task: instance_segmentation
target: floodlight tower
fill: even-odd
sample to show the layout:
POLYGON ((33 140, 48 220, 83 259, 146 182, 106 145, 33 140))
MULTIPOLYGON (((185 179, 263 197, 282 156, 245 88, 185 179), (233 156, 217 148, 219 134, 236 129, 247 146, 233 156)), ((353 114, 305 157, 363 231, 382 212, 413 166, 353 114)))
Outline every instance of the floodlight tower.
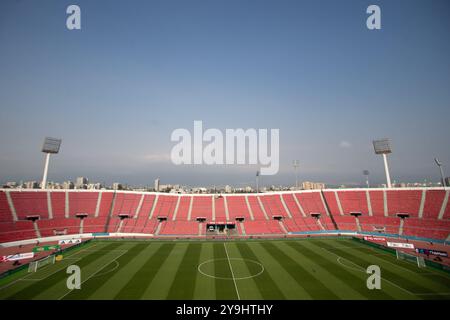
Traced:
POLYGON ((366 178, 366 182, 367 188, 370 188, 369 181, 369 170, 363 170, 363 174, 366 178))
POLYGON ((299 160, 295 160, 293 161, 293 165, 295 172, 295 185, 297 191, 298 188, 298 174, 299 160))
POLYGON ((390 188, 392 187, 391 182, 389 171, 389 169, 387 159, 387 154, 392 153, 392 151, 389 139, 381 139, 379 140, 374 140, 373 143, 375 154, 380 154, 383 156, 385 171, 387 183, 387 187, 390 188))
POLYGON ((51 154, 57 154, 59 151, 62 140, 54 138, 46 137, 42 148, 42 152, 46 154, 46 158, 45 163, 43 177, 41 185, 41 189, 45 189, 47 184, 47 179, 49 163, 51 154))
POLYGON ((256 173, 256 193, 259 193, 259 182, 260 170, 258 169, 256 173))
POLYGON ((435 162, 439 168, 440 170, 441 178, 441 182, 443 187, 447 187, 446 186, 442 164, 437 158, 434 158, 435 162))

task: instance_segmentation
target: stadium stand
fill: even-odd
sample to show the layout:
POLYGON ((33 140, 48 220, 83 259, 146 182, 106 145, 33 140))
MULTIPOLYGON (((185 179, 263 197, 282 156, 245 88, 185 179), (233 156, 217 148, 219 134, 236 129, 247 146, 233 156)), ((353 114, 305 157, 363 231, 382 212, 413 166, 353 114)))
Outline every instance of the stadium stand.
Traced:
POLYGON ((207 223, 223 226, 225 222, 235 224, 235 228, 232 234, 252 236, 257 235, 280 235, 316 232, 339 231, 366 232, 445 240, 450 236, 450 204, 448 190, 433 188, 417 188, 415 189, 367 189, 323 190, 237 195, 186 195, 116 191, 60 190, 39 190, 27 191, 8 189, 0 189, 0 242, 5 242, 59 235, 86 234, 102 232, 170 236, 207 236, 207 223))

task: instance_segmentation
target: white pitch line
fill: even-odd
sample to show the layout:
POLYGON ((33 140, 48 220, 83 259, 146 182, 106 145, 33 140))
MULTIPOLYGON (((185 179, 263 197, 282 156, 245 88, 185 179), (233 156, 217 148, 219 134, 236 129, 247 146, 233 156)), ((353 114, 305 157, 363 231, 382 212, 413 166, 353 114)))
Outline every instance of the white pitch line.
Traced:
MULTIPOLYGON (((80 285, 81 285, 97 274, 98 272, 102 270, 107 266, 118 259, 128 251, 125 251, 115 258, 104 265, 95 272, 93 273, 83 281, 82 281, 80 285)), ((71 290, 69 290, 69 291, 59 298, 58 300, 61 300, 70 293, 73 291, 71 290)))
MULTIPOLYGON (((363 270, 359 270, 364 273, 363 269, 364 270, 365 270, 363 267, 357 264, 350 260, 340 256, 337 254, 327 249, 322 247, 324 250, 338 257, 337 259, 338 263, 342 265, 338 259, 342 259, 346 260, 358 268, 360 268, 363 270)), ((387 282, 396 287, 406 292, 411 295, 415 295, 416 294, 408 290, 389 280, 383 277, 381 277, 382 280, 387 282)))
POLYGON ((242 300, 240 298, 239 292, 238 290, 236 281, 232 267, 227 250, 227 249, 224 241, 224 246, 226 254, 230 269, 235 288, 237 294, 238 300, 242 300))

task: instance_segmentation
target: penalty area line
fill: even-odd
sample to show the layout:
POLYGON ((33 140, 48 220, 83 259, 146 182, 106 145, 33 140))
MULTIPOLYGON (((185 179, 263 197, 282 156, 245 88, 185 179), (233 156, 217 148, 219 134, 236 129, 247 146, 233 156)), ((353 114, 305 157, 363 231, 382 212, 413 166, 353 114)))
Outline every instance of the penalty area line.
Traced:
MULTIPOLYGON (((122 256, 129 251, 126 251, 120 254, 120 255, 109 261, 96 271, 93 273, 91 275, 81 282, 80 286, 81 286, 87 281, 93 277, 99 272, 105 268, 109 265, 114 262, 118 262, 116 260, 120 258, 122 256)), ((69 291, 59 298, 57 299, 60 300, 61 300, 73 291, 69 289, 69 291)))

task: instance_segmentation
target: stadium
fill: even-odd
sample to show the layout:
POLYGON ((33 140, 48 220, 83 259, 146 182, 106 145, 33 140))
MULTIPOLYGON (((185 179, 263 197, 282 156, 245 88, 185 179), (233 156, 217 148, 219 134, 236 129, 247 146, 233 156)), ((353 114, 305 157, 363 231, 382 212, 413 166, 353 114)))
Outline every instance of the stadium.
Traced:
POLYGON ((449 135, 450 103, 450 1, 316 0, 114 0, 1 0, 0 5, 0 273, 0 304, 16 316, 65 317, 69 315, 107 317, 107 311, 123 318, 174 315, 209 317, 213 314, 278 316, 284 310, 288 318, 305 316, 308 311, 315 317, 389 316, 424 310, 428 317, 443 317, 450 295, 450 177, 445 175, 450 163, 449 135), (382 301, 395 301, 395 307, 382 308, 382 301), (357 314, 354 306, 369 306, 357 314))
POLYGON ((11 271, 12 261, 3 262, 0 267, 9 275, 1 278, 0 298, 5 299, 260 299, 448 299, 450 294, 449 261, 447 255, 450 225, 449 190, 441 188, 372 189, 336 189, 258 194, 194 195, 117 191, 55 190, 25 190, 3 189, 0 194, 1 222, 0 236, 2 256, 15 255, 26 252, 38 252, 27 263, 11 271), (69 290, 66 286, 66 268, 72 264, 79 265, 83 273, 81 290, 69 290), (379 265, 382 271, 381 290, 370 290, 366 288, 367 268, 371 265, 379 265), (63 257, 61 261, 54 261, 54 255, 63 257), (36 265, 30 261, 42 261, 42 266, 36 265), (51 247, 46 252, 35 249, 51 247))

